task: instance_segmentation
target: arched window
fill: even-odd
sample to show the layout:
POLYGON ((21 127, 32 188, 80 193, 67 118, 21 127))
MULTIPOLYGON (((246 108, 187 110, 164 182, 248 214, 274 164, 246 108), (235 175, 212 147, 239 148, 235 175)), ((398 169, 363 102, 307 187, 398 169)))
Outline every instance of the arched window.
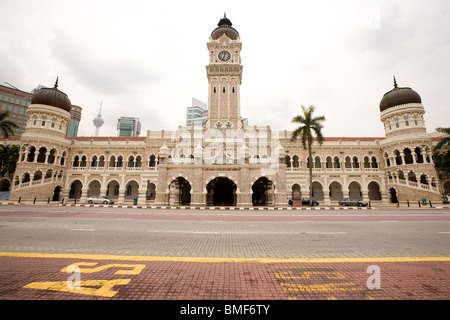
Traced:
POLYGON ((424 159, 420 148, 418 147, 417 146, 414 150, 415 154, 416 152, 417 159, 417 163, 423 163, 424 161, 424 159))
POLYGON ((353 168, 359 168, 359 158, 356 156, 354 156, 353 159, 353 168))
POLYGON ((156 159, 155 155, 152 154, 150 157, 149 163, 149 167, 153 168, 154 167, 156 166, 156 159))
POLYGON ((110 162, 109 167, 115 167, 116 165, 116 158, 113 154, 110 158, 110 162))
POLYGON ((142 158, 140 155, 136 157, 135 167, 141 167, 142 165, 142 158))
POLYGON ((38 156, 37 158, 37 162, 42 163, 44 163, 45 162, 47 149, 45 147, 41 147, 39 150, 38 156))
POLYGON ((86 167, 87 163, 87 158, 84 154, 81 159, 80 166, 81 167, 86 167))
POLYGON ((384 157, 386 160, 386 164, 389 168, 391 164, 390 161, 390 160, 387 152, 386 154, 385 152, 384 157))
POLYGON ((61 158, 60 163, 60 165, 64 165, 65 161, 66 156, 67 158, 67 153, 64 151, 61 158))
POLYGON ((123 158, 122 156, 118 156, 117 161, 117 167, 122 167, 123 165, 123 158))
POLYGON ((102 154, 99 159, 98 166, 99 167, 103 168, 105 165, 105 158, 102 154))
POLYGON ((329 156, 326 158, 326 168, 333 168, 332 158, 329 156))
POLYGON ((55 161, 55 157, 56 151, 55 149, 51 149, 51 150, 48 157, 47 161, 49 164, 53 164, 55 161))
POLYGON ((344 165, 346 169, 352 168, 352 165, 351 160, 349 156, 346 156, 345 159, 345 165, 344 165))
POLYGON ((299 157, 296 155, 294 155, 293 158, 293 167, 295 168, 299 168, 300 166, 299 161, 299 157))
POLYGON ((285 163, 287 168, 290 168, 291 166, 290 156, 286 155, 285 158, 285 163))
POLYGON ((374 156, 373 155, 371 159, 372 161, 372 168, 377 168, 379 167, 378 164, 377 158, 374 156))
POLYGON ((405 148, 403 152, 404 152, 405 165, 406 164, 411 164, 413 163, 413 159, 411 151, 409 148, 405 148))
POLYGON ((417 182, 416 174, 415 173, 411 171, 411 172, 408 173, 408 181, 417 182))
POLYGON ((72 166, 74 167, 78 167, 79 165, 79 157, 77 154, 74 158, 72 166))
POLYGON ((315 159, 315 168, 319 168, 318 169, 322 168, 321 161, 320 157, 318 156, 316 156, 315 159))
POLYGON ((33 146, 31 146, 29 150, 29 152, 27 158, 27 162, 34 162, 35 154, 36 152, 36 148, 33 146))
POLYGON ((334 162, 333 165, 334 163, 334 168, 340 168, 340 161, 339 157, 335 156, 334 158, 334 162))
POLYGON ((132 156, 129 156, 128 161, 128 165, 126 165, 130 168, 134 167, 134 156, 130 155, 132 156))
POLYGON ((399 151, 397 150, 395 150, 394 155, 395 153, 395 157, 396 165, 402 165, 402 159, 399 151))
POLYGON ((94 155, 92 158, 91 163, 91 167, 97 167, 97 156, 94 155))

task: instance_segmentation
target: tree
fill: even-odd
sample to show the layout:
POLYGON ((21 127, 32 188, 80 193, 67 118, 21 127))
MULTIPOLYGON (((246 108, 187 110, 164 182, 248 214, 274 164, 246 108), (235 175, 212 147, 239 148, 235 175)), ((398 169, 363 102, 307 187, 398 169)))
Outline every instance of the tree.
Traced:
POLYGON ((17 162, 19 157, 19 147, 16 145, 1 145, 0 148, 0 177, 2 177, 6 176, 11 179, 11 178, 15 171, 17 162))
POLYGON ((292 141, 296 141, 299 136, 301 137, 301 141, 304 149, 308 151, 309 169, 309 200, 311 206, 312 196, 312 155, 313 135, 314 133, 320 146, 325 140, 322 134, 323 124, 326 120, 325 116, 314 116, 315 108, 312 104, 307 109, 302 105, 303 114, 298 115, 292 119, 292 123, 297 123, 301 125, 293 131, 291 139, 292 141))
POLYGON ((3 111, 1 112, 0 113, 0 131, 4 138, 8 138, 10 135, 14 135, 14 133, 13 129, 19 127, 17 124, 12 121, 6 119, 9 117, 9 111, 3 111))
POLYGON ((436 128, 436 131, 444 134, 444 136, 442 137, 440 142, 435 146, 433 151, 437 151, 437 152, 441 151, 448 150, 450 146, 450 128, 446 128, 438 127, 440 128, 436 128))
MULTIPOLYGON (((433 149, 433 160, 435 164, 436 169, 440 176, 440 181, 445 181, 450 175, 450 128, 442 128, 440 127, 435 130, 444 134, 440 141, 433 149)), ((444 194, 445 201, 447 200, 444 194)))

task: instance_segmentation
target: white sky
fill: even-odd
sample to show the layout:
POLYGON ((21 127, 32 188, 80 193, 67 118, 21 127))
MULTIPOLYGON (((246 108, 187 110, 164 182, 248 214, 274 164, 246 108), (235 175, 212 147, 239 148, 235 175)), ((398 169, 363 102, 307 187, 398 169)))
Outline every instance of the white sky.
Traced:
POLYGON ((250 125, 269 125, 274 129, 294 129, 291 119, 300 112, 302 104, 316 106, 317 114, 326 116, 324 136, 383 137, 384 133, 379 111, 379 103, 384 93, 393 88, 393 74, 400 86, 411 87, 421 95, 424 106, 427 131, 432 132, 438 127, 449 127, 450 72, 450 0, 391 0, 253 1, 249 0, 207 1, 69 0, 0 0, 0 83, 8 82, 24 91, 30 91, 39 84, 52 86, 59 75, 59 89, 69 95, 72 103, 83 108, 82 119, 79 130, 79 136, 93 136, 95 129, 92 121, 97 115, 101 101, 104 124, 100 131, 101 136, 117 136, 117 119, 121 116, 139 116, 142 126, 141 137, 148 130, 174 130, 185 123, 186 107, 190 106, 193 98, 207 102, 206 66, 208 62, 207 42, 211 33, 225 12, 240 34, 243 47, 241 56, 244 69, 241 90, 241 116, 248 117, 250 125))

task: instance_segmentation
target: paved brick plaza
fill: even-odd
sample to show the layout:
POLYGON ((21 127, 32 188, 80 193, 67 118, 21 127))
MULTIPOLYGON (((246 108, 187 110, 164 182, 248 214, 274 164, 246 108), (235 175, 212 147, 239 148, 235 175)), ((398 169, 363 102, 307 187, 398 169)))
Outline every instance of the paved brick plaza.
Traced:
POLYGON ((194 259, 159 259, 167 261, 139 261, 139 257, 119 257, 115 261, 113 256, 89 256, 89 259, 82 259, 85 255, 79 255, 80 259, 70 258, 48 257, 44 258, 15 256, 4 253, 0 258, 0 299, 104 299, 197 300, 295 300, 312 299, 317 300, 338 299, 363 300, 368 299, 399 300, 446 300, 450 298, 450 261, 441 261, 393 262, 379 262, 384 259, 364 262, 356 262, 339 260, 343 262, 306 262, 245 262, 241 259, 235 259, 239 262, 192 262, 194 259), (82 268, 84 263, 92 263, 86 269, 99 268, 98 272, 81 274, 81 287, 90 287, 90 291, 85 290, 64 292, 69 275, 61 270, 72 264, 79 264, 82 268), (380 289, 368 290, 367 285, 368 274, 366 269, 371 265, 377 265, 381 271, 380 289), (132 270, 139 265, 139 274, 115 274, 120 270, 132 270), (115 285, 106 290, 102 290, 107 284, 95 281, 118 281, 115 285), (65 283, 62 287, 55 286, 56 282, 65 283), (101 271, 99 266, 109 266, 101 271), (95 280, 89 284, 88 280, 95 280))

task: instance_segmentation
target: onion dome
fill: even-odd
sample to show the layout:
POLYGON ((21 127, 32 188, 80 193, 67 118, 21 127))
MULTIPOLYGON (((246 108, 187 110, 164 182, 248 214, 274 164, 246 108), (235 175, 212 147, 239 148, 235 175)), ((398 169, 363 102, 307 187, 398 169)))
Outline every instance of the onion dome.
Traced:
POLYGON ((226 14, 224 14, 224 17, 219 21, 218 26, 211 34, 212 40, 216 40, 224 34, 226 34, 230 39, 235 40, 239 37, 239 33, 233 27, 232 29, 232 24, 230 20, 226 17, 226 14))
POLYGON ((54 88, 43 88, 34 93, 31 99, 31 104, 39 104, 52 106, 69 112, 71 111, 71 107, 72 105, 70 100, 66 94, 58 89, 58 77, 55 83, 54 88))
POLYGON ((422 103, 420 95, 412 89, 408 87, 398 87, 395 77, 394 78, 394 89, 384 94, 383 98, 380 102, 380 113, 390 108, 400 105, 408 104, 413 103, 422 103))

